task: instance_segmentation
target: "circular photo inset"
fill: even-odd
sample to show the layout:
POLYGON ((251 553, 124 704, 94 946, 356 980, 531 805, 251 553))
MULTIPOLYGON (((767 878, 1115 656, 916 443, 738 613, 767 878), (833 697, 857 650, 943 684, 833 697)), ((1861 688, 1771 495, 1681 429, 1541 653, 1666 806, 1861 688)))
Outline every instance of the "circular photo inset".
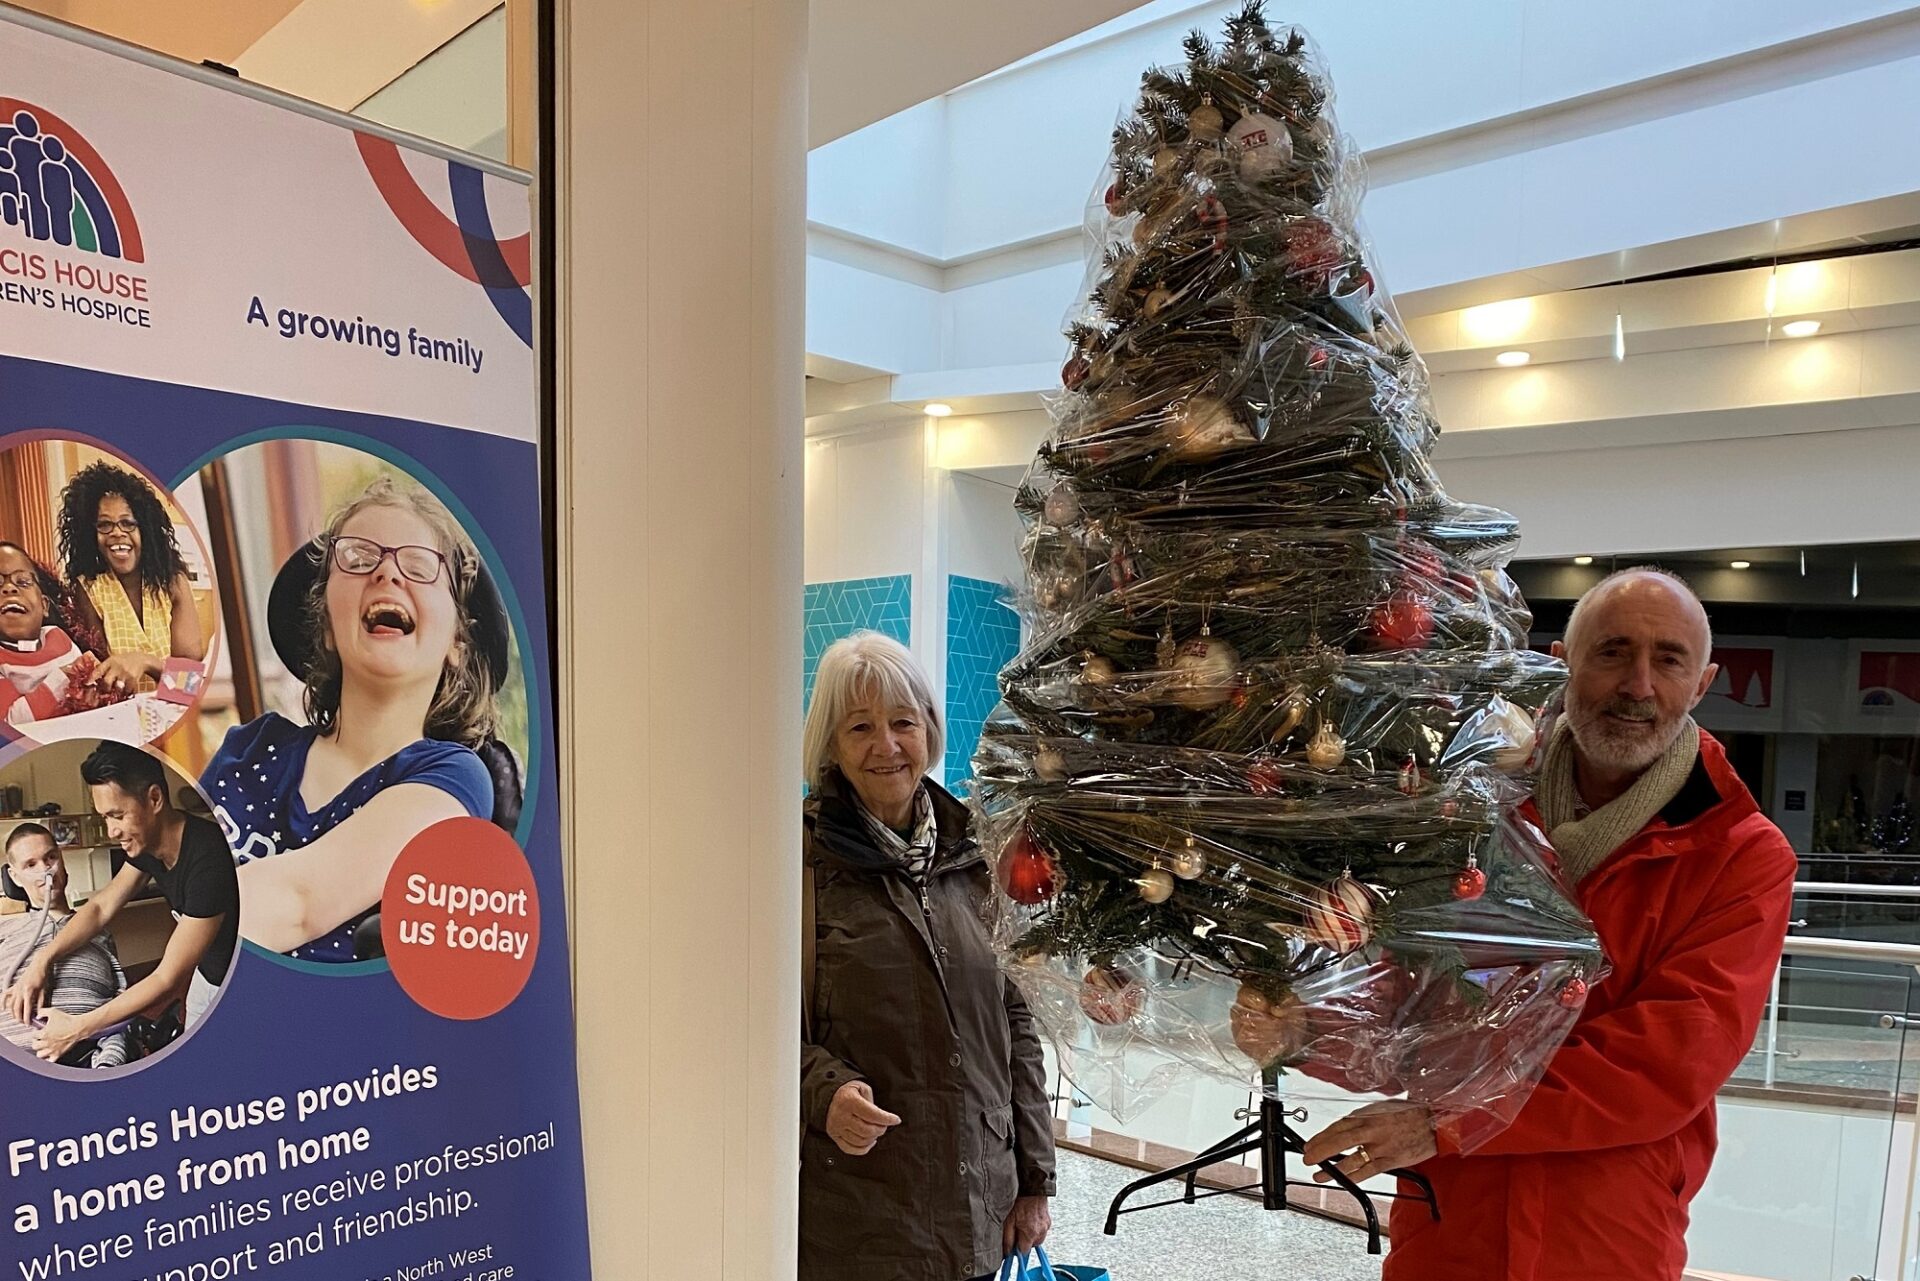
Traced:
MULTIPOLYGON (((220 624, 217 592, 195 518, 165 488, 130 460, 92 443, 61 437, 13 438, 0 447, 0 724, 9 735, 35 742, 107 738, 143 744, 161 739, 193 712, 206 688, 220 624)), ((190 746, 182 768, 198 769, 190 746)))
POLYGON ((171 762, 153 751, 120 741, 71 739, 15 755, 0 767, 0 1055, 44 1073, 90 1078, 144 1066, 199 1029, 229 977, 239 937, 239 887, 232 852, 196 788, 171 762))
POLYGON ((296 437, 255 443, 220 457, 177 488, 207 510, 231 639, 199 715, 206 762, 199 779, 238 861, 249 943, 294 962, 349 973, 386 965, 379 907, 389 872, 409 840, 446 818, 477 818, 515 833, 525 797, 529 713, 518 644, 500 581, 459 519, 426 484, 390 460, 338 443, 296 437))

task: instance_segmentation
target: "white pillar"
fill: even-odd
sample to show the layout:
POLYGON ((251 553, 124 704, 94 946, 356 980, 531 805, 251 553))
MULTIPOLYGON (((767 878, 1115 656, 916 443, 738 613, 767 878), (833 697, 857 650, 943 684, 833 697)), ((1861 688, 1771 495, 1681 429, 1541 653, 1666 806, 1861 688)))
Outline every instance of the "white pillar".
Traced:
POLYGON ((792 0, 557 0, 558 234, 562 767, 572 865, 581 1088, 595 1275, 611 1279, 774 1281, 793 1276, 797 1157, 797 990, 806 0, 792 0))

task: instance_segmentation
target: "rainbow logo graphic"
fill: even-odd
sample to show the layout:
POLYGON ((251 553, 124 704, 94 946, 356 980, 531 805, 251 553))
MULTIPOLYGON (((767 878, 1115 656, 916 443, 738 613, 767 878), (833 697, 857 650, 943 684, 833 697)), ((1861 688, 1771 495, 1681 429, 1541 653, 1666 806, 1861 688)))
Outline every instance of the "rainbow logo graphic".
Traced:
POLYGON ((30 239, 136 263, 144 262, 144 248, 131 204, 106 162, 78 131, 46 108, 0 95, 0 226, 22 229, 30 239))
POLYGON ((359 152, 380 194, 411 237, 450 270, 484 289, 500 317, 527 346, 532 347, 533 322, 530 283, 530 236, 525 234, 504 242, 495 235, 486 203, 485 176, 480 170, 452 161, 447 162, 454 216, 450 217, 421 189, 393 141, 356 133, 359 152))

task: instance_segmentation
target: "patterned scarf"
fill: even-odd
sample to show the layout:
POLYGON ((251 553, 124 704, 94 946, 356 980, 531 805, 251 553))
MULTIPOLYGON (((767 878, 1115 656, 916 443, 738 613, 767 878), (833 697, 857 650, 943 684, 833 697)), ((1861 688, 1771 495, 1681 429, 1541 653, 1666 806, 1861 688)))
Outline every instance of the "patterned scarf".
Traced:
POLYGON ((916 789, 913 805, 912 824, 905 838, 873 815, 855 795, 856 805, 879 849, 902 865, 917 884, 923 883, 932 864, 936 846, 936 827, 930 795, 924 783, 916 789))
POLYGON ((1575 781, 1574 742, 1570 724, 1563 720, 1550 740, 1536 793, 1537 804, 1568 881, 1575 886, 1641 830, 1669 804, 1685 785, 1699 755, 1700 729, 1689 717, 1675 741, 1621 796, 1587 814, 1575 781))

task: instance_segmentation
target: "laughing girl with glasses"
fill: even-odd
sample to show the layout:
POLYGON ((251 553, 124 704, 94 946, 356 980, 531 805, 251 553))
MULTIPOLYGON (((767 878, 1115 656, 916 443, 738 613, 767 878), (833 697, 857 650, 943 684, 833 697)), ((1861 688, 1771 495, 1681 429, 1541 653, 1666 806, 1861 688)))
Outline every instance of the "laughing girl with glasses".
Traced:
POLYGON ((336 516, 323 534, 282 568, 268 607, 292 601, 295 641, 288 642, 275 626, 274 644, 289 668, 304 679, 304 726, 271 711, 230 731, 200 779, 240 866, 242 935, 262 947, 316 962, 353 961, 355 925, 378 905, 389 869, 408 840, 435 822, 462 815, 490 818, 494 804, 493 778, 477 751, 492 733, 498 679, 486 658, 490 648, 472 601, 479 573, 477 552, 452 516, 427 494, 380 479, 336 516))

